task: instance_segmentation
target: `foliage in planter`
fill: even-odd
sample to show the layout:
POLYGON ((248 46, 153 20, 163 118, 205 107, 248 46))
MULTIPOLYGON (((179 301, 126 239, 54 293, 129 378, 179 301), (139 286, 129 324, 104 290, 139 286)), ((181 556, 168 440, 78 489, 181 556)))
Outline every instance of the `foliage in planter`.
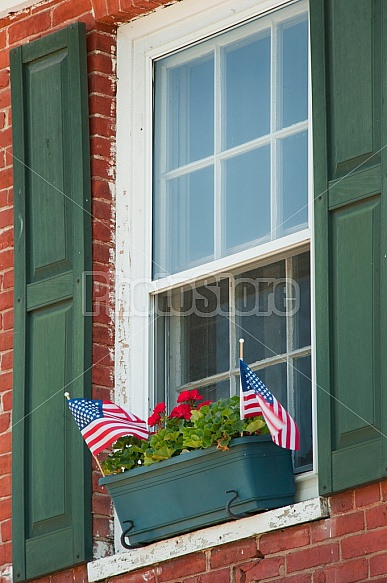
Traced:
POLYGON ((182 392, 179 396, 177 405, 167 416, 165 403, 158 403, 148 421, 149 426, 155 429, 147 441, 142 441, 132 436, 121 438, 114 444, 113 451, 102 464, 106 474, 118 473, 138 467, 142 465, 147 466, 192 450, 205 449, 215 445, 220 449, 227 449, 231 439, 245 435, 267 434, 269 431, 264 420, 260 415, 241 420, 239 396, 219 400, 215 402, 200 402, 202 397, 197 390, 182 392))

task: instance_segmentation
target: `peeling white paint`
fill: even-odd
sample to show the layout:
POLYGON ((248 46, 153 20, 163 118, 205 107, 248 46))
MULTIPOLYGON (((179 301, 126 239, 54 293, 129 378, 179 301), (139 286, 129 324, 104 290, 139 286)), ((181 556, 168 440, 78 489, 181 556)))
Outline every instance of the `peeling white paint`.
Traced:
POLYGON ((113 551, 113 546, 112 544, 105 541, 96 541, 93 548, 93 556, 95 560, 103 558, 109 556, 113 551))
POLYGON ((101 580, 165 561, 194 552, 204 551, 210 548, 275 530, 280 529, 329 517, 329 509, 326 499, 320 498, 313 499, 282 508, 269 511, 250 517, 233 521, 149 545, 145 547, 122 552, 88 564, 88 574, 89 582, 101 580))
POLYGON ((12 583, 13 579, 12 565, 7 565, 9 566, 0 567, 0 581, 3 583, 12 583))

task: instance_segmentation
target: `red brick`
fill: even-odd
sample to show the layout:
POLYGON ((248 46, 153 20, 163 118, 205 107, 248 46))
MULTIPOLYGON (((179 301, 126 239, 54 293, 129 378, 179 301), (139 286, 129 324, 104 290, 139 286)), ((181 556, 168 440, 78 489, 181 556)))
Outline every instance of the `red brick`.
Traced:
POLYGON ((96 20, 98 20, 103 19, 108 16, 108 12, 107 7, 106 0, 92 0, 93 9, 96 20))
POLYGON ((109 387, 113 386, 113 373, 112 369, 98 365, 99 366, 93 366, 92 371, 92 382, 100 386, 104 386, 109 387))
POLYGON ((25 18, 9 26, 9 40, 10 46, 34 35, 42 33, 49 29, 51 22, 51 18, 49 10, 44 12, 40 12, 25 18))
MULTIPOLYGON (((9 161, 7 162, 12 164, 13 157, 12 159, 12 152, 10 146, 12 142, 12 129, 13 128, 9 127, 4 129, 0 132, 0 146, 1 148, 8 147, 6 153, 6 160, 7 160, 9 161)), ((5 186, 5 185, 1 180, 0 184, 2 190, 5 186)), ((10 186, 9 184, 6 186, 10 186)))
POLYGON ((377 575, 387 575, 387 553, 383 552, 382 554, 376 555, 369 559, 370 569, 370 576, 373 577, 377 575))
POLYGON ((0 526, 1 528, 1 542, 3 543, 8 542, 12 540, 12 523, 10 518, 9 520, 2 522, 0 526))
MULTIPOLYGON (((1 397, 2 406, 4 412, 7 412, 12 410, 12 391, 8 391, 4 393, 3 393, 1 397)), ((1 476, 1 472, 0 470, 0 474, 1 476)))
POLYGON ((102 116, 106 118, 114 118, 115 114, 115 106, 116 108, 115 100, 113 100, 108 96, 96 94, 91 96, 89 101, 90 111, 90 115, 98 115, 102 116))
POLYGON ((91 138, 91 148, 92 154, 97 156, 106 158, 111 161, 115 159, 114 147, 114 143, 110 139, 99 136, 94 136, 96 137, 91 138))
MULTIPOLYGON (((6 498, 11 496, 12 492, 12 483, 11 476, 9 473, 8 475, 0 476, 0 493, 1 498, 6 498)), ((1 520, 5 519, 3 517, 1 520)))
POLYGON ((112 204, 112 186, 111 182, 96 179, 92 181, 92 192, 93 198, 98 199, 102 199, 108 201, 112 204))
POLYGON ((114 362, 113 356, 112 356, 111 351, 107 346, 101 345, 94 345, 92 351, 93 349, 93 363, 96 364, 100 363, 105 366, 109 366, 112 367, 114 362))
POLYGON ((112 260, 112 255, 114 255, 112 247, 108 243, 98 242, 94 242, 92 250, 93 261, 100 263, 109 264, 112 260))
POLYGON ((212 571, 208 573, 201 575, 198 580, 198 583, 228 583, 232 581, 230 568, 226 568, 216 571, 212 571))
POLYGON ((111 517, 112 513, 112 502, 110 496, 106 495, 96 494, 93 498, 92 503, 93 513, 98 515, 107 516, 111 517))
POLYGON ((3 313, 3 330, 9 330, 13 329, 13 310, 11 309, 12 310, 8 310, 3 313))
POLYGON ((158 578, 160 583, 172 580, 177 580, 180 578, 200 573, 204 573, 206 570, 206 557, 204 553, 195 554, 183 556, 164 564, 160 564, 158 572, 158 578))
POLYGON ((380 501, 381 497, 380 487, 379 483, 375 483, 377 484, 372 484, 355 490, 355 507, 362 507, 370 505, 380 501))
MULTIPOLYGON (((5 121, 6 115, 5 117, 5 112, 0 112, 0 130, 2 130, 5 126, 5 121)), ((4 153, 4 160, 5 158, 5 151, 4 153)), ((0 84, 1 82, 1 76, 0 78, 0 84)), ((0 87, 1 89, 1 84, 0 87)))
POLYGON ((6 31, 4 30, 0 30, 0 49, 5 48, 6 44, 6 31))
MULTIPOLYGON (((13 176, 12 167, 10 166, 8 167, 0 170, 0 183, 2 188, 11 187, 13 183, 13 176)), ((3 135, 6 132, 2 132, 3 135)))
POLYGON ((90 74, 88 78, 88 83, 89 93, 94 94, 102 94, 109 97, 110 99, 114 99, 116 95, 116 84, 114 76, 110 76, 99 74, 96 72, 90 74))
POLYGON ((4 272, 3 284, 3 288, 5 289, 9 289, 14 287, 14 270, 12 269, 4 272))
POLYGON ((11 106, 11 97, 10 88, 8 87, 0 91, 0 109, 5 109, 11 106))
POLYGON ((324 519, 326 520, 321 520, 314 522, 310 524, 310 539, 312 544, 324 541, 330 538, 331 526, 331 519, 324 519))
POLYGON ((116 51, 116 39, 114 35, 108 34, 97 30, 93 30, 87 37, 87 47, 89 52, 96 50, 103 52, 110 55, 115 55, 116 51))
POLYGON ((315 583, 327 583, 331 582, 338 583, 356 583, 367 578, 368 572, 368 564, 366 559, 358 559, 354 561, 346 562, 340 565, 328 567, 321 571, 317 571, 315 575, 315 583))
POLYGON ((264 556, 275 553, 308 545, 310 541, 310 533, 309 526, 301 526, 283 530, 275 531, 262 535, 259 541, 259 549, 264 556))
POLYGON ((8 433, 3 433, 0 438, 0 456, 7 453, 11 452, 12 448, 12 433, 10 432, 6 432, 8 433))
MULTIPOLYGON (((12 349, 13 345, 13 332, 11 331, 2 331, 4 332, 0 332, 0 351, 4 351, 7 350, 12 349)), ((1 390, 5 388, 5 385, 2 383, 6 381, 6 377, 5 374, 0 383, 1 390)), ((0 306, 2 306, 3 296, 5 295, 4 293, 0 293, 0 306)), ((5 302, 3 307, 8 307, 5 302)), ((5 373, 8 374, 10 373, 5 373)))
POLYGON ((356 512, 350 513, 343 515, 339 515, 331 519, 331 524, 330 537, 337 537, 361 531, 364 529, 364 514, 361 510, 356 512))
POLYGON ((9 209, 5 209, 0 211, 0 229, 1 229, 5 227, 13 226, 13 210, 14 209, 10 208, 9 209))
POLYGON ((321 544, 317 546, 304 549, 298 551, 290 554, 286 557, 287 572, 291 573, 297 571, 331 563, 336 562, 339 556, 339 548, 337 543, 329 543, 327 544, 321 544))
POLYGON ((112 328, 113 326, 113 316, 112 311, 109 305, 107 305, 108 299, 106 295, 105 300, 93 302, 93 308, 92 306, 93 313, 93 317, 94 321, 98 324, 104 325, 111 329, 112 329, 111 335, 114 336, 114 332, 112 328))
POLYGON ((89 71, 97 71, 104 74, 114 76, 115 70, 115 56, 108 54, 100 52, 94 52, 89 54, 87 59, 89 71))
POLYGON ((378 530, 374 530, 357 535, 349 536, 341 541, 342 556, 344 559, 356 557, 361 557, 361 556, 384 550, 387 548, 387 529, 380 529, 378 530))
POLYGON ((251 561, 241 566, 236 567, 234 571, 235 577, 235 583, 255 583, 260 580, 279 576, 280 575, 284 575, 284 557, 267 557, 269 558, 259 559, 255 561, 251 561))
POLYGON ((300 574, 302 573, 292 576, 287 575, 287 576, 279 578, 275 578, 275 580, 266 581, 265 583, 312 583, 312 575, 310 574, 300 574))
POLYGON ((7 542, 0 545, 0 565, 5 565, 12 562, 12 547, 10 542, 7 542))
POLYGON ((107 180, 113 180, 115 175, 115 171, 113 165, 108 163, 106 160, 93 157, 91 160, 91 171, 94 176, 107 180))
POLYGON ((331 516, 335 514, 346 512, 350 510, 354 509, 354 491, 349 491, 333 496, 330 500, 331 516))
POLYGON ((0 522, 11 518, 12 506, 12 502, 11 497, 1 497, 0 500, 0 522))
POLYGON ((99 200, 93 200, 92 207, 92 214, 95 219, 109 221, 114 217, 112 205, 111 206, 110 202, 99 200))
POLYGON ((9 351, 4 353, 0 355, 1 361, 1 366, 0 370, 4 372, 12 369, 13 361, 13 351, 11 350, 9 351))
MULTIPOLYGON (((11 420, 10 413, 1 413, 0 416, 0 434, 2 434, 9 430, 10 430, 11 426, 11 424, 10 426, 11 420)), ((0 492, 2 492, 2 490, 0 487, 0 492)), ((1 480, 1 475, 0 478, 1 480)))
POLYGON ((8 249, 3 251, 0 250, 0 270, 4 270, 13 267, 13 251, 12 249, 8 249))
POLYGON ((12 247, 13 245, 13 228, 8 228, 3 230, 0 234, 0 249, 7 249, 12 247))
POLYGON ((73 575, 72 570, 62 572, 52 575, 51 579, 51 583, 73 583, 73 575))
POLYGON ((53 10, 52 17, 52 22, 53 26, 61 25, 65 22, 70 20, 74 20, 79 18, 79 16, 91 11, 91 4, 90 0, 67 0, 66 2, 62 2, 53 10))
POLYGON ((154 569, 148 568, 140 571, 130 573, 126 573, 126 574, 119 577, 114 577, 114 579, 110 579, 108 583, 154 583, 158 582, 157 576, 154 569))
POLYGON ((105 517, 98 517, 94 515, 93 516, 93 532, 95 536, 110 538, 110 521, 105 517))
POLYGON ((210 560, 211 566, 214 569, 250 559, 251 558, 260 558, 260 553, 258 552, 255 539, 246 539, 236 543, 232 543, 213 549, 210 560))
POLYGON ((386 505, 378 505, 378 506, 371 508, 366 511, 366 519, 367 529, 371 530, 376 528, 383 527, 387 526, 387 509, 386 505))
MULTIPOLYGON (((12 371, 8 371, 6 372, 0 373, 0 387, 1 391, 11 391, 12 387, 12 371)), ((1 339, 1 335, 0 333, 0 337, 1 339)))
POLYGON ((94 221, 92 228, 92 235, 94 240, 106 242, 111 242, 112 238, 114 234, 111 227, 110 222, 106 223, 99 221, 94 221))
MULTIPOLYGON (((108 137, 115 137, 115 128, 116 128, 114 119, 96 116, 91 116, 89 123, 90 131, 90 135, 98 135, 108 137)), ((0 147, 1 145, 1 132, 0 134, 0 147)), ((94 177, 94 174, 91 175, 94 177)))

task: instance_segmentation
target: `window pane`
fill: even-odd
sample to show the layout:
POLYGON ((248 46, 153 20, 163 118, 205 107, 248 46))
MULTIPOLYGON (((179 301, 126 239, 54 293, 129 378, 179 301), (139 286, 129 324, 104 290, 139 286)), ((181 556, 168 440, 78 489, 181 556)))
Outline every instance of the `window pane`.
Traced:
MULTIPOLYGON (((229 370, 229 311, 228 292, 229 286, 227 278, 220 281, 210 281, 199 287, 186 290, 175 290, 160 294, 157 322, 160 332, 155 335, 162 341, 164 337, 167 368, 165 381, 169 384, 169 393, 173 404, 176 397, 175 392, 184 384, 206 378, 229 370)), ((220 384, 216 391, 223 390, 220 384)))
POLYGON ((310 345, 311 341, 310 298, 310 260, 309 253, 304 253, 293 258, 293 276, 298 288, 295 288, 299 296, 296 304, 288 306, 288 309, 296 308, 294 316, 293 339, 293 348, 297 349, 310 345))
POLYGON ((198 263, 211 260, 214 252, 214 236, 213 229, 214 213, 213 190, 213 167, 211 166, 169 181, 167 185, 167 194, 165 208, 163 209, 162 199, 155 201, 154 208, 156 214, 154 240, 154 277, 176 273, 198 263))
POLYGON ((199 392, 204 398, 204 400, 216 401, 222 398, 226 398, 230 397, 230 383, 229 379, 214 383, 212 383, 206 386, 202 386, 199 388, 199 392))
POLYGON ((246 245, 261 238, 270 238, 271 227, 270 212, 270 146, 265 146, 228 159, 223 164, 224 182, 225 224, 225 240, 226 254, 237 247, 246 245))
POLYGON ((233 147, 269 133, 270 127, 270 31, 264 37, 252 42, 241 41, 233 44, 232 48, 226 48, 224 55, 225 80, 223 101, 225 114, 223 122, 224 133, 223 150, 233 147))
POLYGON ((241 337, 245 338, 244 349, 244 360, 248 363, 256 362, 286 352, 286 316, 284 304, 285 294, 285 262, 282 261, 242 274, 236 278, 236 296, 237 340, 241 337))
POLYGON ((282 33, 281 59, 282 63, 280 85, 280 93, 281 97, 280 102, 282 107, 279 113, 280 121, 280 128, 286 127, 296 123, 307 119, 308 115, 308 22, 305 20, 296 24, 283 26, 282 33))
POLYGON ((283 234, 302 228, 307 226, 308 218, 308 132, 304 131, 280 140, 281 177, 280 178, 281 189, 282 223, 280 227, 283 234))
POLYGON ((294 388, 295 410, 295 420, 299 426, 300 434, 300 450, 294 453, 295 470, 304 471, 312 468, 313 459, 312 444, 312 417, 311 413, 312 409, 311 380, 311 357, 308 356, 294 361, 294 388))
POLYGON ((168 159, 167 166, 169 170, 206 157, 213 153, 214 135, 214 66, 213 55, 211 54, 203 58, 192 61, 178 67, 169 70, 167 95, 168 105, 168 126, 166 134, 168 141, 168 159))

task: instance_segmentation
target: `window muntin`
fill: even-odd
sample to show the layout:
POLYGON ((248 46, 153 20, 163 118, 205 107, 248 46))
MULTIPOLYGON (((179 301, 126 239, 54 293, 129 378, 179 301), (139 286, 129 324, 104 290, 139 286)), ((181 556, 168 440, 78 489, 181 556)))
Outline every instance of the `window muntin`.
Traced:
POLYGON ((215 400, 238 392, 239 382, 238 358, 240 336, 246 339, 244 358, 298 422, 302 431, 302 449, 294 454, 295 468, 298 472, 312 467, 311 375, 310 296, 310 276, 309 251, 303 251, 258 267, 235 270, 227 274, 223 273, 198 283, 179 287, 156 295, 156 337, 164 358, 159 360, 156 369, 156 384, 160 398, 165 393, 171 407, 176 402, 179 391, 197 387, 206 399, 215 400))
POLYGON ((308 15, 304 13, 286 19, 286 10, 282 10, 207 40, 182 51, 155 61, 153 239, 153 278, 158 279, 220 258, 303 229, 308 226, 308 170, 307 158, 308 130, 308 15))

